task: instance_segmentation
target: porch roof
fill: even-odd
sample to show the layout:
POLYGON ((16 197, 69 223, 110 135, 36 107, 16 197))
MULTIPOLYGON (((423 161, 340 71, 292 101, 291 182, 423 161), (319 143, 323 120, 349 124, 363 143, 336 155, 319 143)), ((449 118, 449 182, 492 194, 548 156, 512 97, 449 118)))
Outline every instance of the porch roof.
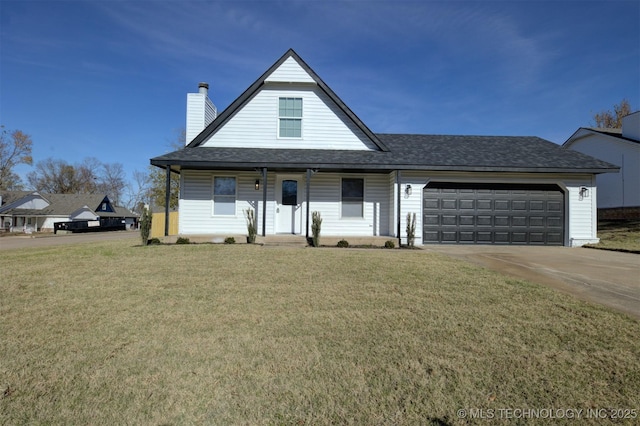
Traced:
POLYGON ((388 151, 316 150, 308 149, 270 149, 262 148, 188 147, 151 159, 151 164, 160 167, 170 166, 173 171, 178 172, 182 169, 206 169, 251 170, 264 167, 277 170, 293 170, 316 169, 326 171, 388 172, 395 170, 519 172, 554 173, 594 173, 617 172, 619 167, 575 151, 566 149, 554 143, 537 137, 432 135, 398 134, 376 134, 377 138, 388 147, 388 151))

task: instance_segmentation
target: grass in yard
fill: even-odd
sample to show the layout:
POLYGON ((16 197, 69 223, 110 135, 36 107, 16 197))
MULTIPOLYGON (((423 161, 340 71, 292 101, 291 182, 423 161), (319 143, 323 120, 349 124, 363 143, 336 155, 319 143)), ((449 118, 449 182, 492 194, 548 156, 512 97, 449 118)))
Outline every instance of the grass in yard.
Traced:
POLYGON ((640 253, 640 220, 610 220, 608 221, 599 221, 598 226, 598 237, 601 239, 599 243, 590 247, 612 250, 627 251, 640 253))
MULTIPOLYGON (((44 423, 51 424, 446 424, 487 423, 457 418, 457 409, 602 408, 640 409, 640 324, 633 319, 550 290, 425 251, 264 248, 252 245, 189 245, 133 247, 129 241, 3 252, 0 294, 0 424, 44 423)), ((509 419, 495 418, 491 424, 511 423, 509 419)), ((580 424, 601 420, 583 418, 580 424)))

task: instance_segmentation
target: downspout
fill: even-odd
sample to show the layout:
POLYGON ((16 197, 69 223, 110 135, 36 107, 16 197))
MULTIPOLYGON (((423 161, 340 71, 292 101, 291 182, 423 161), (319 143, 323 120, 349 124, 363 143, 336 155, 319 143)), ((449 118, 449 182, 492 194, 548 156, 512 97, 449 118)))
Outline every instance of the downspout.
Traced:
POLYGON ((169 217, 170 193, 171 187, 170 183, 171 173, 170 165, 166 165, 166 181, 165 192, 166 190, 165 199, 165 216, 164 235, 165 237, 169 235, 169 217))
POLYGON ((262 170, 263 191, 262 222, 262 236, 265 237, 266 235, 266 222, 267 200, 267 169, 265 166, 262 170))
POLYGON ((397 169, 396 174, 397 196, 397 231, 398 245, 400 248, 402 242, 401 235, 401 171, 397 169))
POLYGON ((305 236, 308 241, 309 235, 309 230, 310 208, 310 179, 312 174, 311 169, 307 169, 306 172, 306 207, 306 232, 305 236))

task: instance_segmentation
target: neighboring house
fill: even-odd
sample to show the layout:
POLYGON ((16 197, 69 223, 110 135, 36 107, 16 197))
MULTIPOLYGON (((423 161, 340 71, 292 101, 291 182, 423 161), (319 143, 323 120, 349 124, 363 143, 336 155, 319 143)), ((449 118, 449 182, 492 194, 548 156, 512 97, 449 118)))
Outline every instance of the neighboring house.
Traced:
POLYGON ((123 207, 113 205, 107 196, 103 194, 40 194, 39 192, 10 191, 0 193, 0 222, 3 230, 11 232, 32 232, 53 231, 55 222, 65 222, 79 220, 97 220, 101 218, 121 218, 125 220, 128 228, 136 225, 138 215, 123 207))
MULTIPOLYGON (((287 234, 310 235, 312 211, 320 212, 323 220, 321 234, 325 236, 390 236, 406 244, 406 218, 409 213, 417 215, 415 243, 543 244, 577 246, 598 241, 596 234, 595 174, 617 171, 615 166, 536 137, 377 134, 370 130, 293 50, 289 50, 228 107, 210 122, 204 114, 214 106, 206 103, 208 86, 201 84, 202 103, 196 107, 190 96, 187 111, 187 135, 198 134, 183 149, 153 158, 150 164, 166 169, 167 180, 172 172, 180 174, 179 233, 185 235, 246 234, 245 209, 255 209, 259 235, 287 234)), ((401 106, 388 105, 390 111, 401 113, 401 106)))
POLYGON ((633 208, 640 209, 640 110, 623 118, 621 129, 580 128, 564 143, 563 147, 583 153, 616 165, 620 167, 620 174, 610 174, 598 175, 596 179, 598 190, 597 198, 598 208, 633 208))

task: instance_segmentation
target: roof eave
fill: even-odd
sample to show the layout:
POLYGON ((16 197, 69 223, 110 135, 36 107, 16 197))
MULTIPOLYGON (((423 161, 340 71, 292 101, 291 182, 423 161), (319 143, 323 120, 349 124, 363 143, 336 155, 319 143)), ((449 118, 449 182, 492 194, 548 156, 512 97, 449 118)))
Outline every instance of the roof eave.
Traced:
POLYGON ((152 159, 152 165, 163 168, 172 167, 173 172, 182 169, 213 170, 217 169, 236 170, 251 170, 259 168, 301 170, 307 169, 330 170, 352 170, 356 171, 367 170, 385 171, 404 170, 412 170, 458 172, 485 172, 508 173, 555 173, 586 174, 619 173, 620 167, 589 168, 541 167, 506 167, 445 165, 366 163, 304 163, 266 162, 197 161, 192 160, 182 161, 159 159, 152 159), (177 166, 176 170, 171 166, 177 166))

